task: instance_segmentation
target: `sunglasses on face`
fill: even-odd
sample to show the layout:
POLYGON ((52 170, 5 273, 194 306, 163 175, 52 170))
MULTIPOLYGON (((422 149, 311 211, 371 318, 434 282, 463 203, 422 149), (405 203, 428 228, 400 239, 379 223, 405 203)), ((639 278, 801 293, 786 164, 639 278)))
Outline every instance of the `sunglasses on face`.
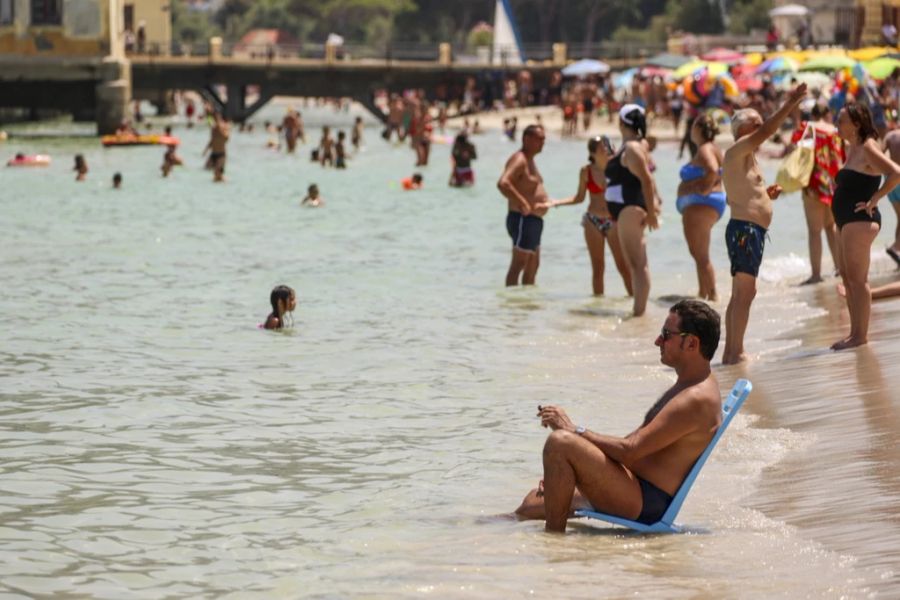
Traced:
POLYGON ((677 335, 681 337, 685 337, 691 334, 686 332, 674 331, 670 330, 665 327, 662 327, 660 335, 665 343, 672 335, 677 335))

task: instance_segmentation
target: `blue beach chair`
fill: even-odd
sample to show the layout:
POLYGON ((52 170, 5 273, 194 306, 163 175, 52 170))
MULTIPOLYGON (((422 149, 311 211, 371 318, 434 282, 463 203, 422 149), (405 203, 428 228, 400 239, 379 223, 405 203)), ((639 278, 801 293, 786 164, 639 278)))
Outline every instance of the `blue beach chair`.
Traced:
POLYGON ((745 379, 740 379, 736 383, 723 404, 722 413, 722 422, 711 441, 690 470, 674 497, 669 507, 659 521, 649 525, 620 517, 587 510, 576 510, 575 517, 587 517, 626 527, 643 533, 677 533, 682 531, 682 526, 673 523, 689 491, 710 454, 718 441, 752 390, 752 383, 745 379))

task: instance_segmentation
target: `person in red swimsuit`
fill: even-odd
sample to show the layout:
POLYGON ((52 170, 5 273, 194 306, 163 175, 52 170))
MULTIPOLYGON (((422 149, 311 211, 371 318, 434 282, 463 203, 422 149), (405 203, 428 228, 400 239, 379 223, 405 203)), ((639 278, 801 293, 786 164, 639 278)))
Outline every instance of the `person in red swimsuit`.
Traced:
POLYGON ((604 170, 613 151, 611 141, 605 136, 595 136, 588 141, 589 163, 580 169, 578 190, 574 196, 569 199, 551 202, 552 206, 579 204, 584 200, 586 194, 590 194, 590 203, 581 220, 592 267, 592 284, 594 296, 604 295, 605 247, 607 239, 615 262, 629 297, 632 293, 630 272, 621 249, 614 220, 611 215, 605 198, 605 181, 604 170))
POLYGON ((832 200, 835 188, 835 177, 846 159, 843 142, 831 120, 830 110, 827 105, 816 104, 811 111, 812 121, 802 122, 791 138, 791 142, 794 146, 802 140, 809 126, 814 140, 814 166, 807 186, 803 189, 802 194, 808 231, 810 260, 812 275, 802 283, 807 284, 822 282, 821 270, 822 246, 821 235, 824 230, 827 243, 835 265, 837 265, 837 231, 831 209, 832 200))

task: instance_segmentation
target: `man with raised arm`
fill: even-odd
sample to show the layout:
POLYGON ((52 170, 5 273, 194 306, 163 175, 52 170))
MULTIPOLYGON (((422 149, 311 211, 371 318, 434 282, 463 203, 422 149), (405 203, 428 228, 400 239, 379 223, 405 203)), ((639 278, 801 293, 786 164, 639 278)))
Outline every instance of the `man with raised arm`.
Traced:
POLYGON ((513 242, 511 263, 506 278, 506 286, 518 286, 521 274, 521 285, 534 285, 540 261, 540 245, 543 226, 542 216, 546 213, 550 205, 543 184, 543 180, 533 159, 543 148, 545 137, 544 129, 537 125, 529 125, 523 132, 521 149, 514 153, 507 162, 497 185, 498 189, 508 200, 507 230, 513 242))
POLYGON ((717 348, 720 335, 720 316, 704 302, 684 299, 673 306, 655 343, 660 349, 660 362, 675 369, 678 379, 648 411, 641 426, 623 438, 596 433, 574 423, 562 408, 554 406, 537 407, 542 426, 552 428, 543 450, 544 477, 537 488, 529 492, 515 513, 521 519, 545 519, 547 532, 564 532, 568 520, 576 509, 591 509, 648 524, 656 523, 668 508, 687 474, 712 439, 721 422, 721 398, 718 384, 711 371, 710 362, 717 348))
POLYGON ((773 215, 772 201, 780 195, 782 189, 777 185, 766 187, 755 153, 763 143, 777 132, 780 126, 806 95, 806 84, 801 84, 790 92, 784 104, 765 122, 754 109, 739 110, 732 116, 731 128, 736 142, 725 152, 723 164, 723 182, 731 212, 731 218, 726 229, 726 245, 731 263, 732 291, 725 319, 726 337, 723 364, 733 364, 746 360, 743 343, 752 301, 756 293, 756 280, 763 255, 765 240, 773 215))

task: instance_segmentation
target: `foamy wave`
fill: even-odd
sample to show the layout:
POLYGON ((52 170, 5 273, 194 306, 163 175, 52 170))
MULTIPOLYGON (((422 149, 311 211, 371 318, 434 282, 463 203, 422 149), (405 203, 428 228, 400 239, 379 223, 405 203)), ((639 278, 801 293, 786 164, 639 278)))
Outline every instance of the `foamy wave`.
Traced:
MULTIPOLYGON (((781 283, 795 279, 801 279, 809 275, 810 268, 808 258, 800 256, 793 253, 783 256, 776 256, 772 258, 764 259, 760 268, 758 279, 770 283, 781 283)), ((824 266, 827 273, 827 266, 823 265, 824 266)))

